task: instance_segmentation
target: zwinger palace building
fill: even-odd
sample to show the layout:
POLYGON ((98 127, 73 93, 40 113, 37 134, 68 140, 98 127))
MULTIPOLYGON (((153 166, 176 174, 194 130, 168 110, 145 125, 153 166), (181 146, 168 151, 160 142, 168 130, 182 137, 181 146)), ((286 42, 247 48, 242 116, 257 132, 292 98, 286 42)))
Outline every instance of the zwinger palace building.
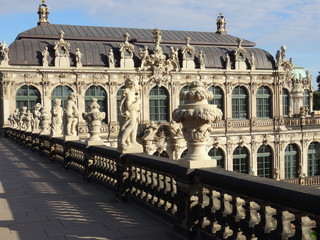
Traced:
MULTIPOLYGON (((14 42, 9 46, 4 42, 0 44, 1 123, 4 128, 10 125, 8 118, 15 109, 25 106, 31 111, 37 102, 50 111, 53 98, 62 99, 63 103, 71 92, 77 93, 77 104, 80 112, 85 112, 91 98, 97 98, 102 111, 107 113, 102 128, 102 135, 107 146, 116 147, 119 128, 118 122, 120 101, 125 79, 130 78, 137 80, 141 87, 142 109, 140 113, 139 140, 148 154, 176 159, 180 159, 187 151, 180 125, 172 120, 172 113, 181 103, 179 96, 180 92, 188 89, 188 84, 198 79, 215 95, 210 104, 216 104, 223 112, 223 120, 214 124, 210 139, 207 143, 208 154, 218 160, 218 165, 228 170, 277 179, 291 179, 319 175, 319 161, 315 156, 315 146, 320 140, 320 119, 315 116, 312 104, 311 76, 303 68, 295 66, 292 59, 288 57, 286 47, 281 46, 275 56, 262 49, 257 48, 255 43, 227 34, 226 19, 221 13, 216 20, 216 31, 210 32, 181 31, 66 25, 51 24, 49 20, 49 9, 44 0, 38 9, 39 21, 37 26, 19 34, 14 42)), ((79 136, 86 136, 88 130, 84 121, 80 116, 78 128, 79 136)))

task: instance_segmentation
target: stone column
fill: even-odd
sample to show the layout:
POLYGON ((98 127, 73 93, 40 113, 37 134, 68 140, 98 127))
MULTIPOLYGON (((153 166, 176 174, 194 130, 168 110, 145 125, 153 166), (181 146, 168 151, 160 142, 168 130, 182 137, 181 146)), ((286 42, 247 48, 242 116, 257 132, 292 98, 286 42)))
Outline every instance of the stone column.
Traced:
POLYGON ((181 166, 189 168, 195 168, 216 167, 216 161, 209 156, 206 150, 206 145, 210 136, 210 132, 213 130, 211 124, 220 121, 222 118, 222 111, 215 106, 207 103, 213 98, 213 94, 205 89, 202 82, 196 81, 189 84, 190 90, 187 92, 182 92, 180 96, 187 103, 178 107, 173 113, 173 119, 177 122, 181 122, 183 126, 183 134, 187 142, 188 154, 177 163, 181 166))

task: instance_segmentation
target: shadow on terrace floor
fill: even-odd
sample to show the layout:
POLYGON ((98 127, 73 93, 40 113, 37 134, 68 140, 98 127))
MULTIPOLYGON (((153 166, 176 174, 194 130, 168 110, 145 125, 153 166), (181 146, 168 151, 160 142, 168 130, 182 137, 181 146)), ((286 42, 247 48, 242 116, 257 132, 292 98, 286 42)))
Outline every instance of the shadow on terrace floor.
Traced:
POLYGON ((100 240, 127 239, 132 240, 144 238, 154 240, 180 239, 173 232, 171 227, 158 219, 129 204, 116 200, 114 194, 95 185, 89 184, 78 176, 64 171, 61 166, 53 163, 38 154, 24 148, 8 139, 0 138, 0 238, 6 240, 45 240, 49 239, 60 240, 71 240, 81 239, 100 240))

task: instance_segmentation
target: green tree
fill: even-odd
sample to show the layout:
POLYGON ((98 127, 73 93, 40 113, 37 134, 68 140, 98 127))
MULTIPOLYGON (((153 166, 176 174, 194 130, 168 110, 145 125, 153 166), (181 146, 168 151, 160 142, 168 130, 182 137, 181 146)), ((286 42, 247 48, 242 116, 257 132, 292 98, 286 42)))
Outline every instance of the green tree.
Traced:
POLYGON ((317 85, 318 89, 317 87, 317 91, 320 91, 320 71, 319 74, 316 79, 317 85))

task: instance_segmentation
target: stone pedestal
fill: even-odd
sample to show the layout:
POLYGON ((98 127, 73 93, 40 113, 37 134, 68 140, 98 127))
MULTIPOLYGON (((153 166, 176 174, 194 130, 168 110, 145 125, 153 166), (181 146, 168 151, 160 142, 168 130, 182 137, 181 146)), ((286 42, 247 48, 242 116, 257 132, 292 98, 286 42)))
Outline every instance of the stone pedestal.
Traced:
POLYGON ((79 137, 77 136, 70 135, 66 135, 65 137, 64 135, 64 140, 67 141, 78 141, 79 139, 79 137))

